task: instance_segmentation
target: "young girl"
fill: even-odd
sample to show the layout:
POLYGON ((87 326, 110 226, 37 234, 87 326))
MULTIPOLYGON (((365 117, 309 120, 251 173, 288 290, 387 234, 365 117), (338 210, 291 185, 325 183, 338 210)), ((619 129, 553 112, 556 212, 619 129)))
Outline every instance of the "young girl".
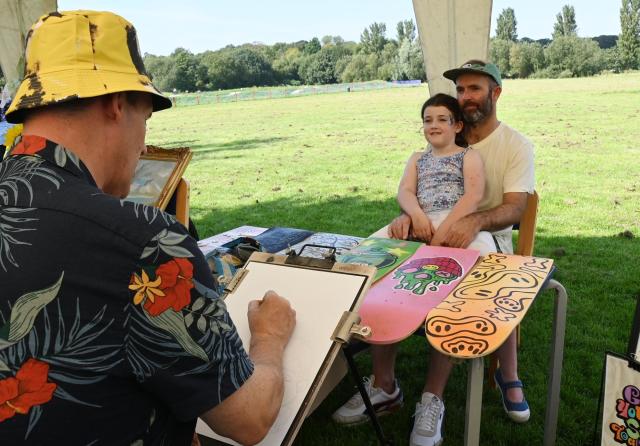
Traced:
MULTIPOLYGON (((438 246, 453 223, 475 211, 484 194, 484 171, 482 160, 478 153, 468 147, 462 132, 463 127, 462 114, 457 99, 445 94, 436 94, 425 102, 421 111, 424 135, 429 144, 424 152, 416 152, 409 159, 399 186, 397 198, 402 210, 410 216, 412 225, 412 236, 431 245, 438 246)), ((490 232, 482 231, 467 248, 480 250, 482 255, 496 250, 490 232)))

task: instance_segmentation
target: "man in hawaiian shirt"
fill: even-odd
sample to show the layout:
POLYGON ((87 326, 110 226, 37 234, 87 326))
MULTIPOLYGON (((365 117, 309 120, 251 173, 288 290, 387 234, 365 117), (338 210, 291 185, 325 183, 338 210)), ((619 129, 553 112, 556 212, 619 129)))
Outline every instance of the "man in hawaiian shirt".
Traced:
POLYGON ((139 156, 145 152, 146 121, 152 113, 172 105, 151 83, 140 57, 135 29, 123 18, 106 12, 78 11, 49 14, 40 18, 28 34, 26 74, 6 115, 10 122, 24 122, 24 132, 0 166, 0 436, 3 444, 190 444, 197 416, 219 433, 243 443, 256 443, 266 434, 277 415, 283 396, 282 356, 295 324, 295 314, 288 302, 271 291, 249 305, 248 316, 253 338, 247 356, 223 302, 211 289, 215 285, 195 241, 173 217, 157 209, 125 201, 139 156))

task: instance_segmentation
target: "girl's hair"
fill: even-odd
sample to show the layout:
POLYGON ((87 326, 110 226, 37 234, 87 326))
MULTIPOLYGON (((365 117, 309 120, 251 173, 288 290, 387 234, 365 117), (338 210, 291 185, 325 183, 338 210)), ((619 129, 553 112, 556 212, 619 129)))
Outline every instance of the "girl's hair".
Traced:
MULTIPOLYGON (((421 120, 424 120, 424 113, 427 107, 434 106, 442 106, 446 108, 450 111, 452 118, 454 122, 464 122, 462 110, 457 99, 449 95, 442 93, 438 93, 427 100, 423 105, 421 109, 421 120)), ((458 146, 465 147, 469 146, 468 145, 463 131, 456 133, 455 142, 458 146)))

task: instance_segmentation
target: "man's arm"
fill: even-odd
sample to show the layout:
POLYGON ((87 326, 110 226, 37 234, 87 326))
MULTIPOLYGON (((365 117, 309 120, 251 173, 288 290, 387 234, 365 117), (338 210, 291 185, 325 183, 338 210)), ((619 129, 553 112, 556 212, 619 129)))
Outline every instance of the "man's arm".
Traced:
POLYGON ((519 222, 526 208, 527 196, 527 192, 513 192, 503 194, 503 202, 499 206, 483 211, 471 214, 459 220, 452 225, 443 239, 442 246, 465 248, 469 245, 481 230, 492 231, 499 230, 519 222))
POLYGON ((284 391, 283 374, 283 353, 295 326, 295 312, 290 306, 287 300, 269 290, 261 301, 251 301, 248 312, 249 326, 252 333, 249 354, 254 364, 254 371, 250 378, 234 393, 217 406, 201 415, 202 419, 216 432, 243 444, 256 444, 265 437, 276 418, 281 405, 284 391))

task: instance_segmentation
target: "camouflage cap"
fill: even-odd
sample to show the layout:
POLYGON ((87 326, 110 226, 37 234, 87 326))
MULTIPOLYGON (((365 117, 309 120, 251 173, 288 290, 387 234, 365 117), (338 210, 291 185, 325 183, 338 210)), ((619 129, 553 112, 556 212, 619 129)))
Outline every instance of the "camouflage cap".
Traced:
POLYGON ((6 114, 7 121, 14 123, 22 122, 26 110, 81 98, 87 98, 125 91, 138 91, 152 94, 153 112, 171 107, 171 101, 153 85, 145 69, 140 52, 135 27, 123 18, 110 12, 81 11, 56 12, 44 15, 28 31, 25 55, 25 75, 6 114))

